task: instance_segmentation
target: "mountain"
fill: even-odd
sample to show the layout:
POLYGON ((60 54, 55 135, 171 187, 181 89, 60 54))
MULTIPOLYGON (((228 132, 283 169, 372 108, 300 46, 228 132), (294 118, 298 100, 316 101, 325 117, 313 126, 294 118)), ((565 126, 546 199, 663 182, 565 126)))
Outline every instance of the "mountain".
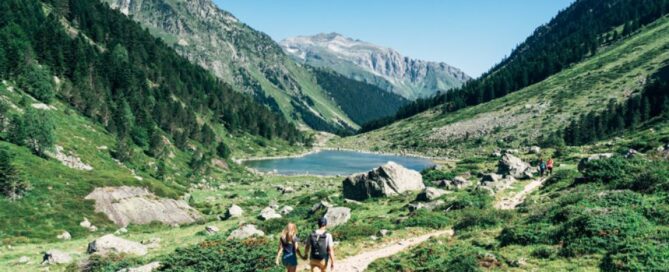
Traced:
POLYGON ((161 38, 183 56, 205 68, 240 91, 253 94, 258 101, 281 113, 289 120, 295 120, 314 129, 328 131, 350 130, 359 127, 340 108, 316 82, 314 76, 303 67, 297 64, 267 35, 253 29, 241 22, 231 14, 218 8, 211 0, 104 0, 113 8, 139 22, 154 35, 161 38))
POLYGON ((656 78, 663 78, 662 71, 669 61, 668 48, 669 20, 665 15, 669 9, 667 2, 645 1, 613 1, 608 4, 591 0, 577 2, 559 14, 548 24, 538 29, 505 60, 480 78, 470 82, 464 87, 428 101, 419 101, 401 109, 397 121, 371 131, 333 143, 333 145, 359 149, 364 147, 376 150, 397 151, 410 150, 431 155, 452 156, 466 150, 477 153, 494 149, 532 145, 547 145, 564 141, 569 144, 583 144, 620 134, 622 130, 634 130, 663 111, 661 97, 650 83, 656 78), (589 22, 590 27, 584 29, 579 22, 589 22))
POLYGON ((398 94, 409 99, 415 99, 421 97, 427 97, 441 91, 446 91, 460 86, 472 78, 460 70, 445 63, 432 62, 414 59, 403 56, 398 52, 392 49, 379 46, 366 42, 349 38, 337 33, 330 33, 311 36, 300 36, 286 39, 280 42, 284 50, 300 62, 317 67, 323 67, 331 69, 348 77, 375 85, 381 88, 398 94))

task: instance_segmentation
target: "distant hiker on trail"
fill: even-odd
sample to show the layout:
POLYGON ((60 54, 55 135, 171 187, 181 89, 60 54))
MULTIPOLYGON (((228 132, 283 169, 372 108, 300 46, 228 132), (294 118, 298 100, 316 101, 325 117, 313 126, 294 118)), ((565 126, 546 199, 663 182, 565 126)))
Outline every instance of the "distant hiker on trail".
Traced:
POLYGON ((319 229, 315 230, 310 236, 308 241, 306 242, 305 251, 309 253, 310 266, 312 272, 317 268, 322 272, 326 272, 328 264, 330 265, 330 269, 334 270, 335 255, 334 252, 334 245, 332 235, 326 231, 327 223, 327 218, 320 218, 318 221, 318 225, 319 229))
POLYGON ((546 169, 547 166, 545 161, 543 161, 543 158, 540 158, 539 165, 540 176, 543 177, 545 173, 546 169))
POLYGON ((554 164, 554 162, 552 158, 549 158, 547 162, 547 165, 548 175, 552 175, 554 164))
POLYGON ((304 259, 299 249, 299 240, 297 236, 298 231, 296 225, 293 223, 288 223, 281 233, 280 241, 278 251, 275 262, 278 266, 281 262, 288 272, 295 272, 297 269, 297 254, 304 259))

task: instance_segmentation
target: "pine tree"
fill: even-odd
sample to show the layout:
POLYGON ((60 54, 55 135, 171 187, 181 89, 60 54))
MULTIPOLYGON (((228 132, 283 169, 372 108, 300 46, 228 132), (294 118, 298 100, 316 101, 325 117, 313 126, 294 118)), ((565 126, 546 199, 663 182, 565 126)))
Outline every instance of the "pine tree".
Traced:
POLYGON ((220 158, 227 159, 229 158, 232 152, 231 151, 229 147, 222 141, 218 144, 218 145, 216 149, 217 153, 220 158))
POLYGON ((30 94, 37 99, 45 103, 50 103, 55 96, 52 76, 49 70, 37 64, 28 65, 19 78, 18 84, 22 89, 30 94))
POLYGON ((133 155, 133 151, 130 142, 129 144, 129 139, 126 137, 121 137, 117 139, 117 141, 116 146, 112 154, 114 158, 122 162, 126 162, 130 161, 133 155))
POLYGON ((55 126, 50 116, 47 111, 31 109, 33 108, 30 108, 25 112, 23 125, 25 126, 25 145, 31 149, 36 155, 44 157, 46 156, 45 152, 53 146, 55 142, 55 138, 54 134, 55 126))
POLYGON ((8 121, 8 117, 7 115, 8 113, 9 107, 4 101, 0 101, 0 132, 4 132, 8 121))
POLYGON ((0 149, 0 193, 11 200, 16 200, 26 193, 30 188, 30 183, 22 179, 18 170, 13 166, 12 161, 12 157, 7 150, 3 148, 4 149, 0 149))
POLYGON ((163 158, 158 161, 156 173, 156 179, 163 181, 165 180, 166 176, 167 169, 166 168, 166 164, 163 158))

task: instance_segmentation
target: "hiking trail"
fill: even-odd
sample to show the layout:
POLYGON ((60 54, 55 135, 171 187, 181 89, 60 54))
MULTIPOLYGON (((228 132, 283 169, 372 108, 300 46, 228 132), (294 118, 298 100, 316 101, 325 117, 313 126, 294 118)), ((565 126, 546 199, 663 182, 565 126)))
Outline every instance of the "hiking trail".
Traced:
MULTIPOLYGON (((334 272, 362 272, 373 262, 378 259, 392 256, 414 246, 426 241, 430 238, 445 235, 453 236, 453 231, 450 229, 447 230, 443 230, 435 231, 422 235, 395 241, 391 243, 380 246, 382 247, 371 248, 357 255, 351 256, 341 260, 337 260, 335 263, 334 272)), ((301 267, 298 271, 308 270, 308 266, 301 266, 301 267)))
POLYGON ((548 178, 540 178, 532 181, 524 186, 523 190, 509 197, 504 198, 494 205, 496 209, 505 210, 509 210, 514 209, 525 200, 525 197, 535 190, 539 188, 548 178))

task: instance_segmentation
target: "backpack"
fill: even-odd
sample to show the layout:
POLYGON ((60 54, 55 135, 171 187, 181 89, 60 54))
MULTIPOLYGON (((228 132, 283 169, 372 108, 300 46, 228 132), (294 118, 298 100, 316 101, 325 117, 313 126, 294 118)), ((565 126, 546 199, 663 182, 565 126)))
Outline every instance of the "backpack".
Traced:
POLYGON ((311 233, 310 239, 310 258, 317 260, 322 260, 326 258, 328 253, 327 250, 327 233, 319 234, 315 233, 311 233))

